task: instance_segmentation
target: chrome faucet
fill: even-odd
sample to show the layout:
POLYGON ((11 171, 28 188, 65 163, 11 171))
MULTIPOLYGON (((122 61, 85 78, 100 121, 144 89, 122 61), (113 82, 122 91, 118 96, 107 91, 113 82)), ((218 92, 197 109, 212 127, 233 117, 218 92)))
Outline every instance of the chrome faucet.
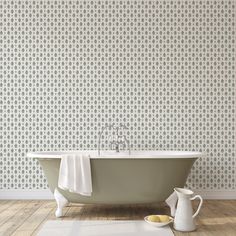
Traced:
POLYGON ((98 145, 98 154, 100 157, 101 147, 101 139, 103 132, 107 129, 113 129, 114 128, 114 124, 110 124, 112 125, 107 125, 102 128, 101 132, 99 132, 98 145))
POLYGON ((107 129, 113 129, 111 130, 115 131, 115 136, 113 135, 112 134, 109 138, 109 146, 111 150, 115 150, 117 153, 121 151, 120 150, 125 148, 126 144, 128 146, 129 154, 129 156, 131 152, 130 147, 130 143, 126 136, 122 134, 122 135, 119 134, 119 130, 123 129, 128 129, 126 125, 120 124, 119 126, 115 126, 115 124, 110 124, 112 125, 106 125, 106 126, 102 128, 101 132, 99 132, 98 147, 98 154, 100 157, 101 149, 101 139, 103 132, 107 129))

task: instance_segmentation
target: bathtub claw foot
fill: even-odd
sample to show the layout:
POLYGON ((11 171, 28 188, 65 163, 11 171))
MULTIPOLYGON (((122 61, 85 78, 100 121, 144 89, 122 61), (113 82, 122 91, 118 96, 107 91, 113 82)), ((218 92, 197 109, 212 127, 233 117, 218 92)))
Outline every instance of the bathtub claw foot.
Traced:
POLYGON ((54 197, 57 203, 57 209, 55 213, 55 215, 58 219, 58 217, 62 217, 63 216, 63 212, 62 211, 63 207, 67 206, 68 204, 68 200, 59 192, 57 188, 56 188, 54 192, 54 197))

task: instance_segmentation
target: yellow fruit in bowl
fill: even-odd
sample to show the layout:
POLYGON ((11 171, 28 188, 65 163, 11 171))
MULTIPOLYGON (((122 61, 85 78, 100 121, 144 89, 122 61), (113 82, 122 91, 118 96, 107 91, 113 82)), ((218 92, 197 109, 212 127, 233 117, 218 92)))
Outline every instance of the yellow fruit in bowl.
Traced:
POLYGON ((155 215, 151 215, 149 216, 148 217, 148 221, 153 222, 161 222, 159 216, 155 215))
POLYGON ((160 222, 164 222, 162 223, 166 222, 169 222, 170 220, 169 216, 167 215, 159 215, 160 222))

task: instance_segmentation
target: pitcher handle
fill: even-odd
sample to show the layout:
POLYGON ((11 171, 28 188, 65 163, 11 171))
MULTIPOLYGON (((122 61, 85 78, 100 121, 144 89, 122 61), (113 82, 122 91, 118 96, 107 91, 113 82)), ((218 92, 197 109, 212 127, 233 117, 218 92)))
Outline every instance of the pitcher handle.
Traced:
POLYGON ((203 203, 203 200, 201 196, 199 195, 197 195, 190 199, 191 200, 195 200, 197 197, 200 201, 200 202, 197 210, 192 217, 195 218, 198 214, 200 210, 203 203))

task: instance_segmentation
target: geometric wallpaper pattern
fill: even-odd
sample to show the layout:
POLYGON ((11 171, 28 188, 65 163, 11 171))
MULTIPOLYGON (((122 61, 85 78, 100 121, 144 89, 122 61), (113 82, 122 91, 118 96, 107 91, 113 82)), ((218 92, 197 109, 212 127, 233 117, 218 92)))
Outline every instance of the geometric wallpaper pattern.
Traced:
POLYGON ((129 128, 128 134, 132 150, 187 150, 204 151, 206 156, 195 163, 188 180, 188 186, 195 189, 235 189, 235 73, 235 19, 235 1, 201 0, 184 1, 180 0, 165 1, 159 0, 135 0, 37 1, 19 1, 0 1, 0 189, 37 189, 46 188, 47 184, 41 169, 36 161, 26 157, 26 153, 32 151, 97 149, 98 131, 107 123, 125 123, 129 128))

